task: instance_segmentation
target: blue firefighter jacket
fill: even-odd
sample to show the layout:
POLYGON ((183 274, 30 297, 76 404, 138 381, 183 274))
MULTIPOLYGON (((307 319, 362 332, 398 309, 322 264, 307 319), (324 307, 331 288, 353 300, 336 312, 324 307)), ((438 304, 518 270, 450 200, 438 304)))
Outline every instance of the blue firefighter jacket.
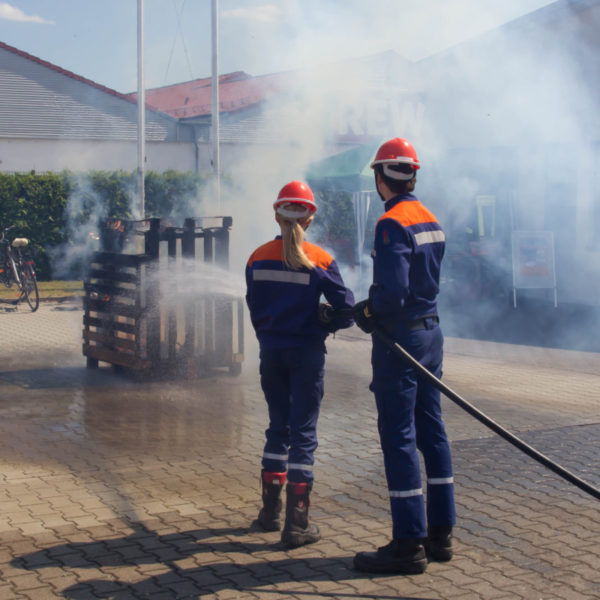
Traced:
POLYGON ((293 270, 285 266, 282 259, 283 242, 280 236, 259 247, 251 254, 246 267, 247 301, 253 326, 261 348, 284 348, 308 346, 323 343, 329 332, 352 325, 352 317, 339 317, 326 325, 320 322, 318 316, 319 304, 322 294, 335 310, 351 309, 354 303, 353 293, 345 286, 336 263, 328 253, 314 244, 303 242, 303 250, 315 266, 312 270, 305 268, 293 270))
POLYGON ((373 311, 385 319, 407 322, 437 313, 436 297, 439 291, 440 268, 445 248, 445 238, 444 233, 436 218, 414 195, 407 193, 395 197, 387 201, 385 207, 386 211, 380 218, 376 226, 373 256, 373 283, 369 291, 369 298, 373 311))

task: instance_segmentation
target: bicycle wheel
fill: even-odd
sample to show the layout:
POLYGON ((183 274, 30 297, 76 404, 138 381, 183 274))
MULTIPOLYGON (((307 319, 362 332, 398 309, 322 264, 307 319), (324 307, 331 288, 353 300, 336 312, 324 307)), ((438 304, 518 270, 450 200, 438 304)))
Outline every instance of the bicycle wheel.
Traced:
POLYGON ((39 306, 39 293, 35 274, 29 264, 21 265, 20 273, 21 281, 21 290, 22 296, 24 296, 32 312, 35 312, 39 306))
POLYGON ((2 266, 0 274, 0 280, 6 288, 10 288, 12 284, 13 279, 11 262, 7 259, 5 263, 2 266))

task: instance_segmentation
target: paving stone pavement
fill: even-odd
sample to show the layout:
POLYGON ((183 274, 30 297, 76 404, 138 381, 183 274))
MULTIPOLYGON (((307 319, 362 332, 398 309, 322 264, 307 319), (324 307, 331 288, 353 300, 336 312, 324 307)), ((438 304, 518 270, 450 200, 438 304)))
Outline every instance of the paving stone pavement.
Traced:
MULTIPOLYGON (((258 511, 260 459, 267 413, 257 377, 256 342, 248 334, 244 367, 239 378, 216 372, 200 380, 137 382, 114 372, 109 366, 87 370, 81 351, 81 308, 70 303, 43 303, 37 312, 0 310, 0 568, 0 599, 117 599, 228 598, 360 599, 467 600, 484 599, 571 600, 600 598, 600 515, 597 501, 526 456, 447 400, 443 403, 454 456, 458 518, 455 558, 448 564, 431 563, 420 576, 366 576, 351 569, 353 553, 388 543, 390 522, 373 399, 367 388, 370 372, 368 339, 353 327, 328 342, 326 389, 320 421, 312 515, 324 534, 320 543, 292 550, 281 547, 277 533, 263 533, 250 526, 258 511)), ((463 397, 531 445, 593 485, 600 486, 600 355, 594 354, 447 339, 444 381, 463 397)))

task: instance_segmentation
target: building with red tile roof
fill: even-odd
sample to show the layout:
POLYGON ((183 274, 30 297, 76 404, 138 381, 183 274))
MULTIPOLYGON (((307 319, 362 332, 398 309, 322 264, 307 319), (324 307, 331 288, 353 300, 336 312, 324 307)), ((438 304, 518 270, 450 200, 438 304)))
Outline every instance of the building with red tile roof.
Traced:
MULTIPOLYGON (((288 89, 293 80, 293 75, 289 73, 279 73, 254 77, 240 71, 219 76, 220 114, 233 113, 256 105, 268 99, 274 95, 283 93, 288 89)), ((210 116, 212 108, 212 78, 204 78, 146 90, 146 104, 179 119, 189 119, 210 116)), ((138 98, 136 92, 126 96, 134 101, 138 98)))

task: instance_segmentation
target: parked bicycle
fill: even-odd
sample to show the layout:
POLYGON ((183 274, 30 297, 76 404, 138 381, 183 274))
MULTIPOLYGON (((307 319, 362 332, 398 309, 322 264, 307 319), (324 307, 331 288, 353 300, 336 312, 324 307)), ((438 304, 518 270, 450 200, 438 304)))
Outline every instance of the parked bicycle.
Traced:
POLYGON ((0 235, 0 284, 4 284, 8 289, 16 285, 18 292, 17 299, 1 299, 2 302, 16 305, 23 300, 27 302, 32 312, 37 311, 39 304, 39 294, 33 260, 27 250, 29 239, 19 237, 15 238, 10 242, 5 235, 15 227, 14 225, 4 229, 0 235))

